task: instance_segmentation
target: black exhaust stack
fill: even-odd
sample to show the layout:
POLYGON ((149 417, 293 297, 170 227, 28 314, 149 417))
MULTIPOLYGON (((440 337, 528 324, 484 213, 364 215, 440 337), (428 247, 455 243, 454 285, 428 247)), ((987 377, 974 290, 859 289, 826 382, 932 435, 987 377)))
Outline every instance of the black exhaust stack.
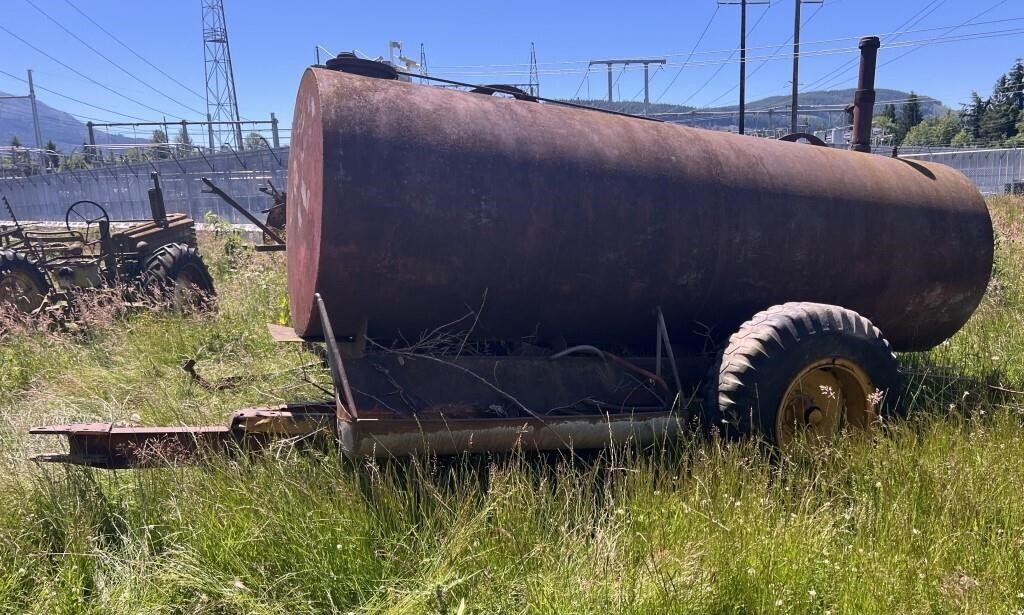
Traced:
POLYGON ((152 217, 155 223, 162 227, 166 227, 168 222, 162 190, 160 185, 158 173, 154 172, 150 174, 153 182, 153 187, 148 190, 148 195, 151 209, 152 217))
POLYGON ((871 149, 871 135, 874 103, 876 98, 875 81, 877 54, 881 42, 878 37, 872 36, 860 38, 859 46, 861 57, 858 84, 854 100, 852 121, 853 125, 850 149, 854 151, 870 153, 871 149))

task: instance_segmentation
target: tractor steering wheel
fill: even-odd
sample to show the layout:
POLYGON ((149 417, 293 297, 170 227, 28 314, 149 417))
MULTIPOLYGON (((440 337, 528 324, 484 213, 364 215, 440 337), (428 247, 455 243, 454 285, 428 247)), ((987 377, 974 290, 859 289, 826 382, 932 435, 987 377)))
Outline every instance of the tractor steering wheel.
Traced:
POLYGON ((71 225, 73 217, 85 223, 86 227, 83 238, 86 243, 90 243, 96 240, 91 238, 90 233, 92 226, 102 221, 109 223, 110 219, 106 211, 102 206, 95 202, 90 200, 81 200, 72 204, 68 209, 66 213, 65 220, 66 226, 69 232, 74 232, 71 225))

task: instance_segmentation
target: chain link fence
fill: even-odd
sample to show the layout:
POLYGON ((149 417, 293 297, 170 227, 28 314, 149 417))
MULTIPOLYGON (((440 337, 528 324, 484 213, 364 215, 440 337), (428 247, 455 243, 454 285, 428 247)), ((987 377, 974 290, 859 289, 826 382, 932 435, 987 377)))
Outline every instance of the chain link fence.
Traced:
MULTIPOLYGON (((959 170, 972 180, 981 192, 986 195, 1013 194, 1024 194, 1024 149, 971 149, 907 154, 901 153, 900 158, 942 163, 959 170)), ((910 148, 903 148, 902 153, 910 148)))
MULTIPOLYGON (((258 214, 272 205, 272 199, 258 190, 269 181, 280 191, 286 190, 288 147, 264 147, 236 152, 232 151, 178 158, 129 163, 119 165, 14 178, 0 178, 0 195, 7 197, 20 220, 30 221, 63 221, 67 206, 76 201, 86 199, 95 201, 106 207, 112 219, 149 219, 150 213, 147 190, 152 186, 151 173, 159 173, 168 213, 185 213, 202 223, 208 211, 231 224, 248 224, 247 220, 216 196, 203 192, 202 176, 209 178, 251 212, 258 214)), ((1004 149, 936 151, 902 154, 901 158, 938 162, 958 169, 974 182, 983 194, 1024 194, 1024 149, 1004 149)))
MULTIPOLYGON (((272 205, 272 199, 258 190, 269 181, 281 192, 286 188, 288 147, 263 148, 232 151, 181 158, 176 157, 95 168, 13 178, 0 179, 0 195, 8 199, 20 221, 63 221, 68 206, 78 200, 93 200, 105 207, 113 220, 148 220, 151 215, 147 190, 152 187, 151 173, 158 173, 168 213, 184 213, 201 223, 208 211, 231 224, 249 224, 241 215, 215 195, 203 193, 201 178, 207 177, 251 212, 258 214, 272 205)), ((6 221, 6 213, 0 208, 0 221, 6 221)))

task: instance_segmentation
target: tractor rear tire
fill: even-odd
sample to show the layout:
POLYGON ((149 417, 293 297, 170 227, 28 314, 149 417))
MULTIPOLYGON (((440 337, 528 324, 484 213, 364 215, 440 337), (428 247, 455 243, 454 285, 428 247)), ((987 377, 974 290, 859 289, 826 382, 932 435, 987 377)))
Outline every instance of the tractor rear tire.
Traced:
POLYGON ((732 335, 711 370, 705 392, 704 412, 707 425, 730 437, 747 436, 759 437, 784 450, 800 439, 830 439, 846 427, 868 428, 900 412, 899 402, 901 379, 895 355, 880 331, 866 318, 853 311, 832 305, 802 302, 778 305, 757 314, 732 335))
POLYGON ((160 247, 146 258, 143 269, 143 282, 146 287, 165 294, 174 309, 186 311, 208 309, 212 307, 215 291, 213 280, 197 248, 179 243, 172 243, 160 247))
POLYGON ((13 305, 17 311, 24 313, 31 313, 40 307, 51 289, 50 284, 44 272, 23 253, 7 250, 0 252, 0 304, 13 305))

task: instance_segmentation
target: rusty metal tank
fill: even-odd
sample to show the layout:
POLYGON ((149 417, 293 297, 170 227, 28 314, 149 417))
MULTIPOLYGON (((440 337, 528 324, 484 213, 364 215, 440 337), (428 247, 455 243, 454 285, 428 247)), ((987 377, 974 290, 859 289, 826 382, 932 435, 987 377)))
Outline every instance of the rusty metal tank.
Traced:
POLYGON ((538 338, 637 347, 654 341, 656 308, 662 308, 675 341, 698 344, 701 332, 722 339, 758 310, 792 300, 842 305, 870 317, 898 350, 927 349, 953 335, 973 313, 987 287, 993 259, 993 232, 985 202, 969 179, 947 166, 691 128, 544 103, 493 97, 313 68, 306 71, 297 94, 289 162, 288 285, 293 324, 300 335, 315 338, 320 328, 313 301, 315 291, 325 298, 336 334, 356 335, 363 327, 376 339, 409 338, 484 306, 472 336, 483 339, 538 338))

